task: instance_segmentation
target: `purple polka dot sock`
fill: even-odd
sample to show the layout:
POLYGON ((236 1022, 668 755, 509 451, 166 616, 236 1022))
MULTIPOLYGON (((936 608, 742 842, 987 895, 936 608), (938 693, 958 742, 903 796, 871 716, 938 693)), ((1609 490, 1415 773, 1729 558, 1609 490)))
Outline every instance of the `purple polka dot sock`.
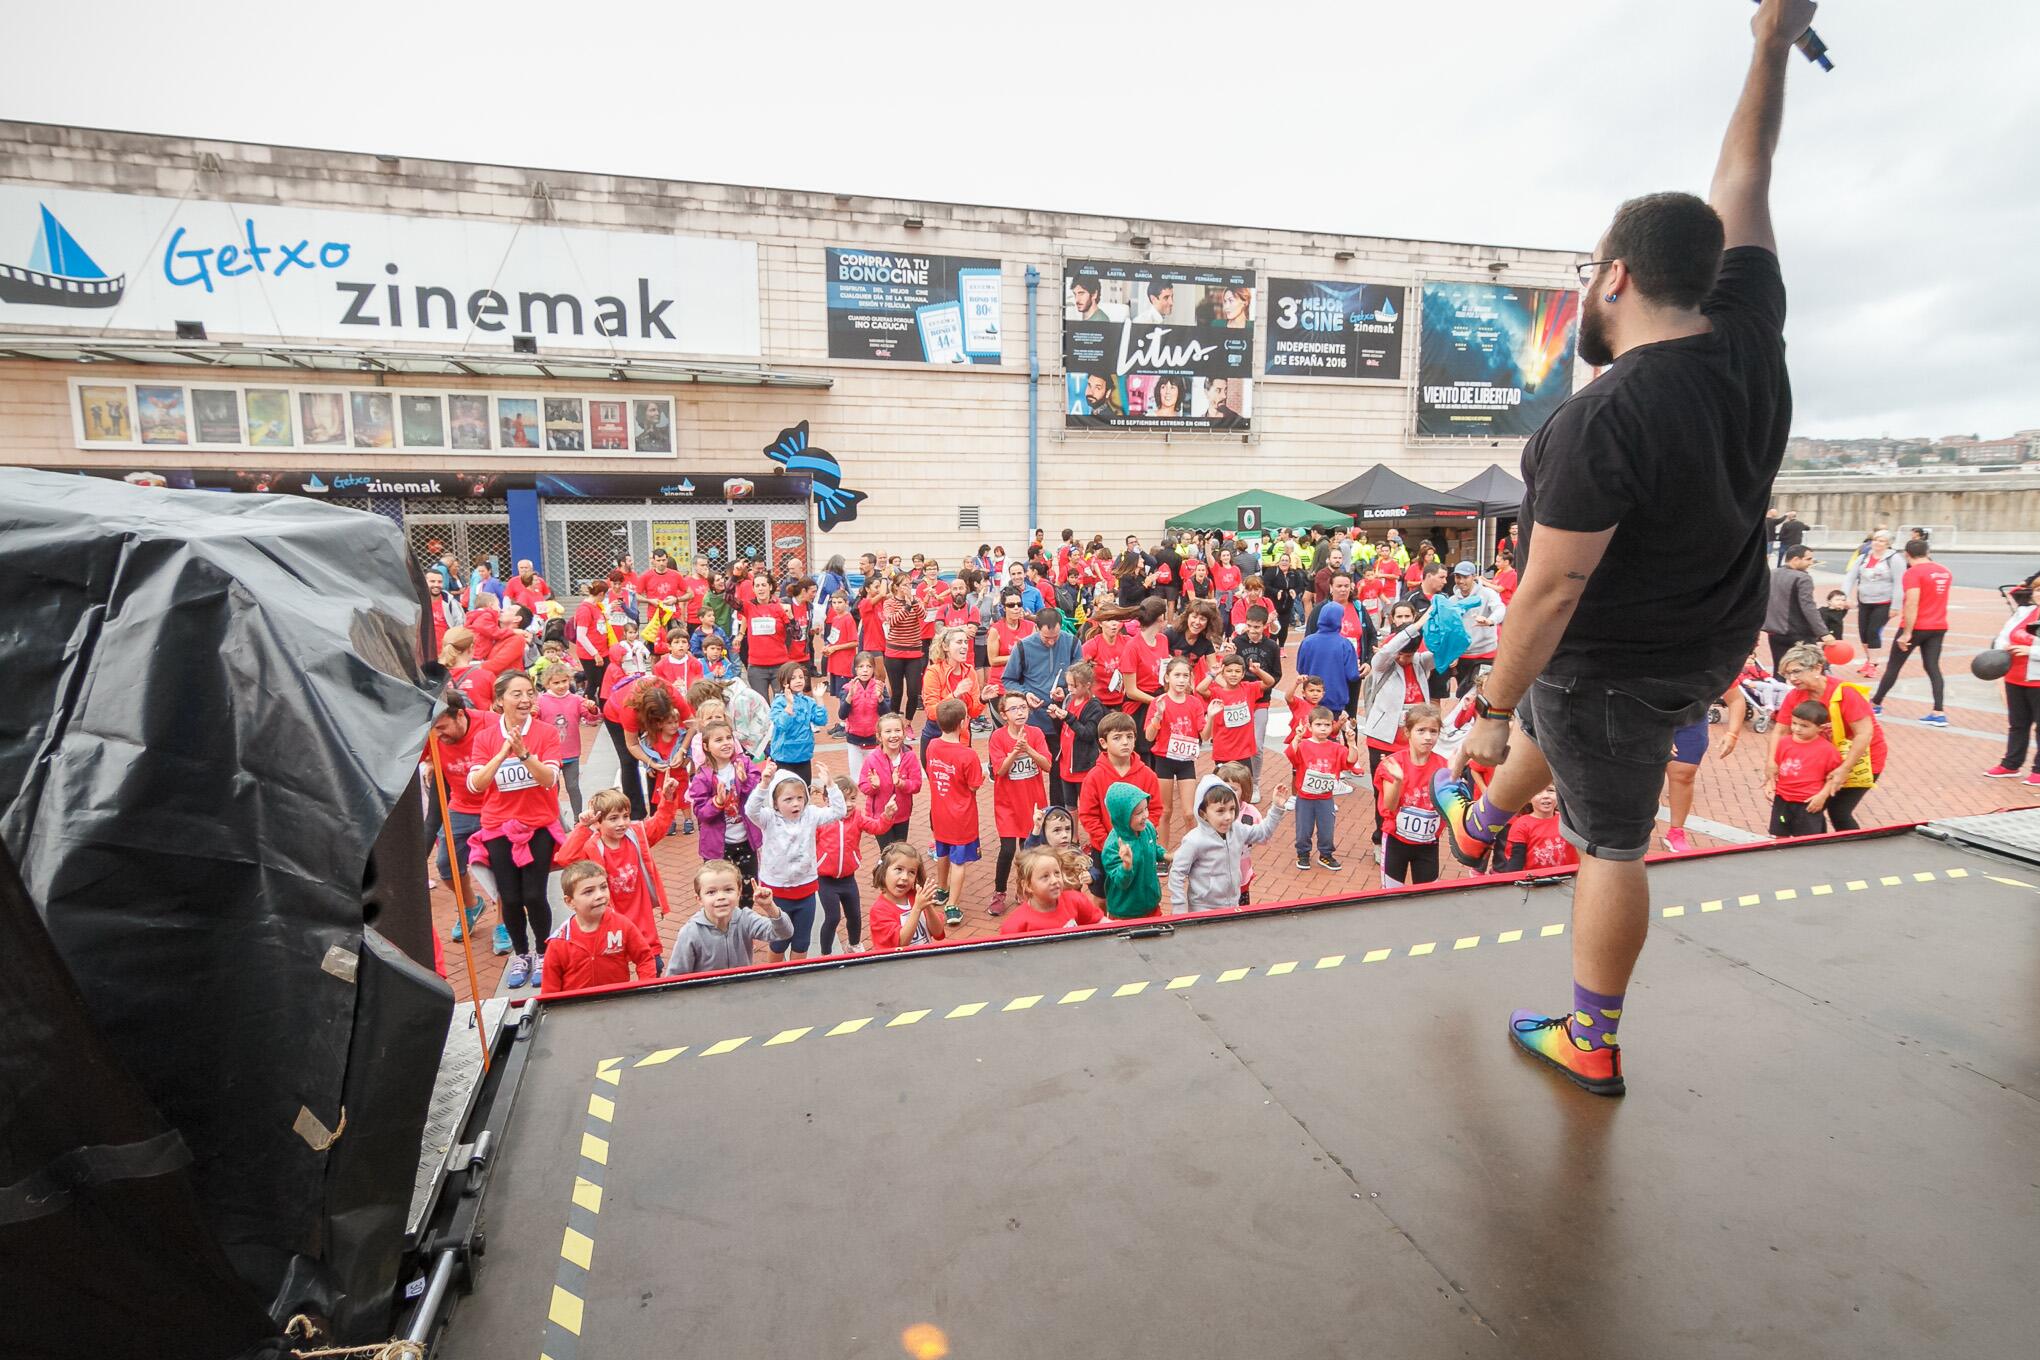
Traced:
POLYGON ((1568 1031, 1575 1047, 1583 1051, 1592 1051, 1605 1048, 1619 1048, 1617 1030, 1623 1007, 1623 997, 1602 995, 1574 982, 1574 1010, 1569 1020, 1568 1031))
POLYGON ((1504 810, 1492 803, 1484 792, 1470 806, 1466 815, 1466 825, 1478 835, 1488 839, 1498 839, 1514 815, 1513 810, 1504 810))

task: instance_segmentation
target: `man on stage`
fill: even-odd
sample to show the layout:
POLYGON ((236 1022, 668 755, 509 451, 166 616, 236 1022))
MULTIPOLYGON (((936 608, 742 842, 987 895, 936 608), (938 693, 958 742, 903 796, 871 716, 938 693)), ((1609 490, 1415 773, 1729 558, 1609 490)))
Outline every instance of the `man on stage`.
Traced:
POLYGON ((1499 767, 1483 794, 1463 774, 1439 773, 1433 790, 1453 853, 1472 865, 1548 780, 1558 788, 1563 836, 1580 850, 1572 931, 1573 1005, 1558 1015, 1517 1010, 1509 1021, 1514 1042, 1592 1093, 1617 1096, 1625 1090, 1617 1035, 1629 979, 1646 937, 1650 897, 1642 859, 1652 841, 1664 765, 1676 728, 1700 718, 1745 663, 1767 601, 1765 514, 1790 427, 1790 396, 1781 335, 1786 306, 1767 197, 1780 126, 1787 56, 1816 13, 1813 0, 1764 0, 1754 21, 1755 52, 1720 152, 1708 202, 1683 193, 1652 194, 1623 204, 1582 272, 1581 358, 1605 372, 1558 408, 1524 449, 1521 578, 1474 726, 1457 758, 1499 767))

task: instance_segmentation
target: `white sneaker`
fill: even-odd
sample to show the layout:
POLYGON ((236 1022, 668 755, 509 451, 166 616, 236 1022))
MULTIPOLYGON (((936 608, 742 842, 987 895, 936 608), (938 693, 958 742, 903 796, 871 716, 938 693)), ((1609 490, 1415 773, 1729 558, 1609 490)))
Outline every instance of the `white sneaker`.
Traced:
POLYGON ((1342 777, 1335 782, 1334 791, 1335 795, 1345 795, 1354 792, 1354 786, 1342 777))

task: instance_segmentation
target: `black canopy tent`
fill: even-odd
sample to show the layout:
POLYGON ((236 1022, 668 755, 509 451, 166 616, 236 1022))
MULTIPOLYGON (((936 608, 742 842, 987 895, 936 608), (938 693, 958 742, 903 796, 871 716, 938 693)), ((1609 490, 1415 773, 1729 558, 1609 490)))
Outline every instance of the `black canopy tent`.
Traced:
POLYGON ((1492 556, 1492 546, 1496 540, 1489 527, 1490 521, 1519 515, 1525 489, 1524 484, 1499 465, 1490 465, 1487 469, 1453 489, 1451 493, 1477 503, 1481 517, 1476 530, 1476 558, 1484 568, 1492 556))
POLYGON ((1411 481, 1383 464, 1378 464, 1340 487, 1311 498, 1317 504, 1351 515, 1360 523, 1417 520, 1473 520, 1481 513, 1476 503, 1454 493, 1440 491, 1411 481))

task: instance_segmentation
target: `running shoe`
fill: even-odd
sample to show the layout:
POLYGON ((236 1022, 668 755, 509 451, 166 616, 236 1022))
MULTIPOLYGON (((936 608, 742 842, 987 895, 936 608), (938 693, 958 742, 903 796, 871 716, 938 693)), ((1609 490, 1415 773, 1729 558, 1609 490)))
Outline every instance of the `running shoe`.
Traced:
POLYGON ((1441 839, 1459 861, 1471 868, 1478 868, 1493 844, 1501 828, 1488 829, 1472 826, 1467 819, 1472 805, 1484 790, 1484 781, 1470 767, 1460 778, 1452 778, 1449 769, 1441 769, 1433 776, 1432 789, 1434 802, 1445 824, 1441 839))
POLYGON ((532 972, 532 963, 529 955, 515 955, 509 965, 505 977, 505 986, 510 989, 522 988, 530 980, 532 972))
POLYGON ((1880 668, 1873 662, 1865 662, 1859 669, 1859 673, 1864 679, 1869 680, 1877 679, 1880 673, 1880 668))
POLYGON ((843 737, 847 735, 847 729, 844 724, 839 722, 831 725, 827 730, 827 735, 833 737, 843 737))
POLYGON ((697 828, 695 820, 691 817, 687 817, 683 821, 681 832, 682 835, 691 835, 696 834, 697 828))
POLYGON ((1584 1089, 1597 1095, 1620 1096, 1625 1090, 1618 1047, 1583 1049, 1570 1034, 1570 1015, 1549 1016, 1526 1010, 1516 1010, 1510 1016, 1510 1037, 1519 1048, 1555 1068, 1584 1089))
POLYGON ((1690 853, 1694 848, 1684 828, 1674 827, 1669 829, 1664 838, 1665 847, 1674 854, 1690 853))
POLYGON ((1295 867, 1299 870, 1309 871, 1313 866, 1313 862, 1309 853, 1301 853, 1296 856, 1295 867))
POLYGON ((963 915, 961 909, 953 902, 944 908, 944 919, 947 926, 953 927, 960 926, 963 921, 963 915))
POLYGON ((1325 870, 1336 871, 1341 870, 1343 866, 1339 860, 1333 855, 1321 854, 1317 857, 1317 865, 1325 870))
POLYGON ((492 952, 496 955, 506 955, 512 952, 512 943, 506 926, 499 924, 495 927, 492 938, 492 952))
POLYGON ((1984 772, 1984 778, 2018 778, 2020 772, 2015 768, 2008 767, 1998 763, 1984 772))
POLYGON ((1354 792, 1354 786, 1341 776, 1335 782, 1333 791, 1335 795, 1345 795, 1354 792))
POLYGON ((1873 714, 1881 717, 1882 707, 1881 703, 1872 703, 1873 714))
POLYGON ((1931 712, 1920 719, 1921 724, 1939 728, 1946 728, 1950 725, 1944 712, 1931 712))
POLYGON ((2025 786, 2032 788, 2040 788, 2040 770, 2038 770, 2028 775, 2023 782, 2025 786))
POLYGON ((988 914, 994 918, 1002 916, 1007 909, 1007 901, 1006 894, 1002 892, 995 892, 988 905, 988 914))

